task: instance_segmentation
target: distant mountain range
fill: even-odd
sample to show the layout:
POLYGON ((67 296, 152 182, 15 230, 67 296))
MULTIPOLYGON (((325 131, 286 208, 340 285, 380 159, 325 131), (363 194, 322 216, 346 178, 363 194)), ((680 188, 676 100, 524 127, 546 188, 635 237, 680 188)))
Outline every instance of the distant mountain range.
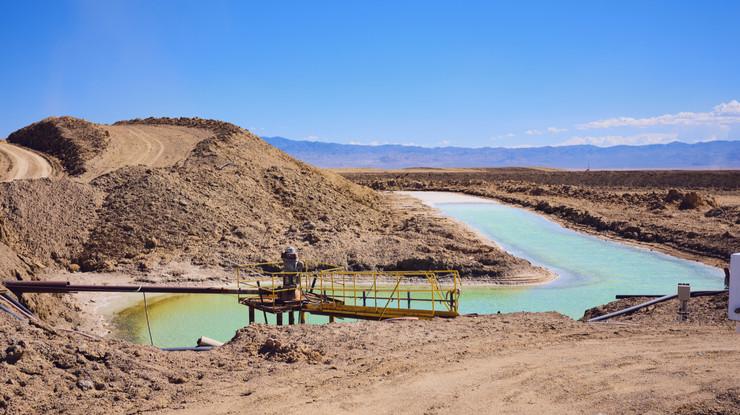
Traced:
POLYGON ((656 145, 599 147, 588 145, 522 148, 487 147, 483 148, 441 147, 431 148, 415 146, 391 145, 359 145, 293 140, 281 137, 262 137, 269 143, 295 157, 313 165, 330 168, 379 168, 388 169, 416 167, 545 167, 571 169, 740 169, 740 141, 714 141, 691 144, 677 142, 656 145))

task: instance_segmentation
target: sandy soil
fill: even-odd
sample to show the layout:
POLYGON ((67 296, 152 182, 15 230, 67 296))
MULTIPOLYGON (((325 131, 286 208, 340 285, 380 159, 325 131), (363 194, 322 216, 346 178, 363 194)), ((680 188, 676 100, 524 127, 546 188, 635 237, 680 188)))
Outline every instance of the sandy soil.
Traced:
MULTIPOLYGON (((400 413, 419 414, 454 413, 694 413, 695 409, 716 406, 729 413, 740 411, 736 370, 740 368, 740 344, 737 333, 715 329, 661 328, 632 327, 619 324, 574 325, 553 315, 518 315, 461 318, 451 323, 365 323, 358 327, 326 327, 319 331, 324 338, 317 342, 329 348, 332 342, 358 334, 346 345, 349 350, 331 352, 331 363, 322 365, 278 366, 268 378, 256 377, 241 383, 212 388, 213 394, 203 402, 160 412, 167 414, 246 414, 256 410, 269 414, 292 413, 320 414, 327 413, 400 413)), ((298 343, 310 343, 317 334, 310 333, 298 343)), ((238 341, 231 348, 238 348, 238 341)))
POLYGON ((103 152, 97 155, 86 164, 87 171, 79 177, 84 181, 89 181, 99 176, 126 166, 142 165, 152 167, 169 167, 185 159, 198 142, 214 135, 206 129, 164 125, 160 126, 148 125, 115 125, 101 127, 109 133, 109 143, 103 152))
POLYGON ((0 351, 0 377, 7 379, 0 387, 0 408, 10 414, 33 413, 159 413, 164 414, 317 413, 515 413, 683 413, 740 414, 740 386, 735 379, 740 368, 740 336, 726 325, 684 324, 643 319, 637 322, 581 323, 555 313, 518 313, 459 318, 452 320, 341 323, 318 326, 251 326, 241 330, 229 344, 209 352, 165 353, 149 347, 112 340, 95 340, 71 332, 53 331, 0 317, 0 342, 9 345, 0 351))
POLYGON ((28 149, 2 141, 0 141, 0 181, 10 181, 20 179, 34 179, 52 176, 53 172, 52 165, 42 156, 28 149))

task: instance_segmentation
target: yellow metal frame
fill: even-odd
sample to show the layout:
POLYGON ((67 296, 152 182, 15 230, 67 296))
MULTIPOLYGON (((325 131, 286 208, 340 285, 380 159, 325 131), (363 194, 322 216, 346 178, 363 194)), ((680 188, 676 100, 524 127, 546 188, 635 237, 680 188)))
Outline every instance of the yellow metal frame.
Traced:
MULTIPOLYGON (((279 267, 280 263, 259 263, 236 267, 237 287, 242 288, 250 287, 259 288, 262 298, 271 301, 278 299, 281 292, 294 290, 294 288, 283 289, 281 285, 283 275, 298 275, 300 292, 314 294, 311 301, 303 301, 302 310, 312 313, 352 318, 379 319, 402 317, 432 318, 437 317, 457 317, 461 285, 459 274, 456 270, 403 271, 348 271, 337 267, 321 270, 296 273, 290 272, 262 272, 262 267, 279 267), (428 307, 418 307, 421 303, 428 307)), ((255 295, 240 296, 240 301, 245 298, 255 299, 255 295)), ((319 264, 326 268, 331 266, 326 264, 319 264)))

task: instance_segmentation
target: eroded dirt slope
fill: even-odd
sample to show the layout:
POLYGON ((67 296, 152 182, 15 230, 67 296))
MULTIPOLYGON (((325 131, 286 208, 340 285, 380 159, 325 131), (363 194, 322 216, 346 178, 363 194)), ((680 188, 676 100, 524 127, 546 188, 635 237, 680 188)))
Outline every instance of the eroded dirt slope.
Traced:
MULTIPOLYGON (((88 254, 82 261, 85 269, 108 268, 115 264, 133 264, 143 269, 186 256, 198 265, 225 265, 252 260, 272 260, 282 246, 290 244, 298 246, 307 258, 362 269, 374 266, 401 268, 460 266, 474 274, 500 277, 525 264, 491 247, 485 246, 471 238, 462 240, 470 245, 454 241, 461 231, 413 225, 420 220, 393 208, 386 199, 371 190, 354 184, 341 177, 297 161, 244 130, 225 124, 214 129, 216 136, 199 142, 185 161, 169 168, 149 169, 138 167, 124 168, 95 180, 91 183, 108 194, 101 210, 101 218, 86 247, 88 254)), ((161 120, 148 120, 139 123, 160 125, 161 120)))
MULTIPOLYGON (((457 225, 424 215, 333 173, 299 162, 243 129, 224 122, 194 118, 164 118, 124 121, 108 127, 68 117, 46 119, 10 135, 14 139, 60 160, 70 178, 31 184, 6 184, 0 189, 5 201, 0 206, 1 242, 37 264, 87 270, 123 269, 145 273, 176 260, 204 267, 227 266, 237 263, 274 260, 285 245, 296 245, 306 259, 364 269, 375 267, 403 269, 455 268, 465 275, 518 283, 542 281, 546 273, 483 242, 457 225)), ((10 274, 23 273, 11 268, 10 274)))
POLYGON ((106 149, 109 139, 107 131, 97 125, 84 120, 67 116, 62 117, 50 117, 32 124, 10 134, 7 138, 8 142, 20 145, 46 154, 59 160, 68 174, 73 175, 80 175, 86 171, 85 163, 101 153, 106 149))
POLYGON ((102 202, 103 194, 93 187, 67 179, 44 179, 15 181, 0 185, 0 242, 9 246, 19 254, 43 266, 58 264, 65 267, 70 264, 70 259, 81 255, 90 231, 97 221, 98 209, 102 202))

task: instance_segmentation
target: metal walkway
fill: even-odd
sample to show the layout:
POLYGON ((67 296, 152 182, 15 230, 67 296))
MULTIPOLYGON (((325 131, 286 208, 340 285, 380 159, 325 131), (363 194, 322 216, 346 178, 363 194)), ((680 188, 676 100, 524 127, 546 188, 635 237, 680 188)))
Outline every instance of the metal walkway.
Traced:
POLYGON ((457 317, 461 283, 458 272, 454 270, 428 271, 350 271, 334 268, 299 273, 271 272, 265 269, 275 269, 276 264, 254 264, 237 267, 237 285, 240 290, 246 287, 258 290, 257 294, 239 295, 239 302, 249 307, 249 322, 254 323, 255 310, 276 314, 278 324, 282 324, 282 313, 288 313, 289 325, 296 321, 292 313, 299 312, 301 322, 305 322, 305 313, 327 316, 332 320, 338 318, 377 320, 410 317, 424 319, 457 317), (298 276, 297 287, 283 287, 282 282, 285 275, 298 276))

